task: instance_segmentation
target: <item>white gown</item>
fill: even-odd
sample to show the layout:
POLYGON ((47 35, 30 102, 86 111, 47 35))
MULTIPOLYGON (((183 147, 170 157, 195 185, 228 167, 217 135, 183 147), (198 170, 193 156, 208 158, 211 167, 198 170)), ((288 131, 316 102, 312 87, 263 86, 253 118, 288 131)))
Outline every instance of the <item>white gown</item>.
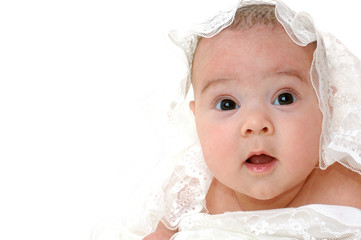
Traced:
MULTIPOLYGON (((227 212, 223 214, 211 215, 204 213, 196 213, 182 218, 178 226, 180 231, 173 236, 171 240, 214 240, 225 239, 229 240, 272 239, 355 239, 361 239, 361 210, 352 207, 329 205, 309 205, 300 207, 257 211, 237 212, 227 212)), ((124 225, 118 223, 99 229, 93 235, 93 240, 141 240, 146 235, 142 230, 148 226, 138 225, 137 229, 131 230, 124 225)))
POLYGON ((325 205, 309 205, 301 207, 259 211, 237 212, 231 212, 215 215, 203 214, 201 213, 186 217, 182 219, 179 225, 180 232, 175 235, 173 239, 178 240, 205 239, 203 240, 222 239, 321 239, 361 239, 361 210, 352 207, 325 205))

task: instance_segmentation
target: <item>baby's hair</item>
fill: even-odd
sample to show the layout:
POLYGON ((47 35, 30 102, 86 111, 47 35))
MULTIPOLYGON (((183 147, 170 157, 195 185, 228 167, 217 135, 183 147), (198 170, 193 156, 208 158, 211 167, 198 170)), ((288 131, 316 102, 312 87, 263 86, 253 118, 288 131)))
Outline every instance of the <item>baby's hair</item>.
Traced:
POLYGON ((274 5, 264 4, 257 4, 255 5, 247 5, 240 8, 236 11, 235 17, 233 22, 229 27, 229 29, 233 29, 250 28, 254 26, 256 24, 273 25, 277 25, 278 21, 275 15, 275 7, 274 5))

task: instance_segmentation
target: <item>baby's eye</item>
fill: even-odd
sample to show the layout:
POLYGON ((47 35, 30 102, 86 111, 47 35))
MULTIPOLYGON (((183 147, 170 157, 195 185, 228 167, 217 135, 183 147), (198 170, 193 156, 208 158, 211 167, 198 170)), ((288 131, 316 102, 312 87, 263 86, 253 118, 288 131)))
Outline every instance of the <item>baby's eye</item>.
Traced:
POLYGON ((224 111, 238 109, 239 107, 240 106, 236 104, 233 100, 228 99, 224 99, 220 101, 219 101, 216 106, 216 109, 224 111))
POLYGON ((275 105, 287 105, 291 104, 297 100, 297 98, 294 94, 286 92, 281 94, 275 99, 276 100, 272 103, 275 105))

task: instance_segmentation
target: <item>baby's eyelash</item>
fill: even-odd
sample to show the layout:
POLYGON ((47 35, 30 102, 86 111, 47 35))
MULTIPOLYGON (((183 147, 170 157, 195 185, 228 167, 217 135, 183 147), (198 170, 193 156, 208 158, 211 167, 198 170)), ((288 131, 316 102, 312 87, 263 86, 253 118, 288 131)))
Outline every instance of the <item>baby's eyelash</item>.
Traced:
POLYGON ((217 98, 213 103, 212 105, 213 107, 214 108, 221 111, 224 111, 238 109, 240 106, 234 98, 230 96, 224 96, 217 98))
POLYGON ((211 105, 215 107, 219 101, 226 99, 230 99, 233 100, 233 97, 229 95, 221 95, 216 97, 215 97, 211 104, 211 105))
POLYGON ((272 99, 272 104, 275 105, 281 106, 284 105, 288 105, 292 104, 300 99, 300 94, 296 91, 293 89, 284 89, 279 91, 278 91, 272 99))
POLYGON ((295 95, 295 96, 299 98, 300 97, 300 93, 297 91, 291 88, 287 88, 279 90, 278 90, 274 96, 274 97, 278 96, 283 93, 291 93, 295 95))

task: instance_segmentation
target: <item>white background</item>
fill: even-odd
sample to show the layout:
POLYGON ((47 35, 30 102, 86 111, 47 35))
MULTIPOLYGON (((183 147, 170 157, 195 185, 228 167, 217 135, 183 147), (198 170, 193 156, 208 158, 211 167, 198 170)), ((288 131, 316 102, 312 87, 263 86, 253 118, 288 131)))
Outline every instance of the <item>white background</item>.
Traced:
MULTIPOLYGON (((149 113, 147 103, 149 99, 162 110, 166 104, 161 97, 154 100, 153 94, 164 95, 172 76, 182 70, 183 65, 175 59, 172 46, 167 37, 168 30, 189 18, 203 4, 198 4, 196 10, 190 8, 195 1, 146 0, 134 1, 99 0, 25 1, 0 1, 0 239, 50 239, 54 240, 89 239, 92 227, 124 214, 129 194, 162 153, 159 143, 157 117, 149 113)), ((340 1, 328 1, 328 7, 322 6, 327 1, 293 1, 298 10, 306 10, 313 13, 316 23, 335 34, 360 56, 359 33, 360 20, 356 1, 344 1, 350 5, 340 5, 340 1)))

